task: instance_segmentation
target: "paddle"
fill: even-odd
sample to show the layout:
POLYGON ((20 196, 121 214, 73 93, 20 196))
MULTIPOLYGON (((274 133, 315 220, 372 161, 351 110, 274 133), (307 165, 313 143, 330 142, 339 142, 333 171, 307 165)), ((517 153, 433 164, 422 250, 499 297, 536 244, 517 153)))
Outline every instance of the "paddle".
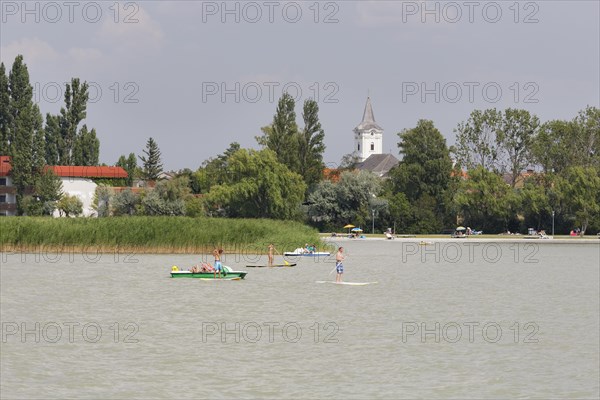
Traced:
POLYGON ((277 253, 278 254, 284 258, 284 264, 287 266, 291 265, 289 264, 290 263, 286 261, 284 256, 274 247, 274 249, 277 253))

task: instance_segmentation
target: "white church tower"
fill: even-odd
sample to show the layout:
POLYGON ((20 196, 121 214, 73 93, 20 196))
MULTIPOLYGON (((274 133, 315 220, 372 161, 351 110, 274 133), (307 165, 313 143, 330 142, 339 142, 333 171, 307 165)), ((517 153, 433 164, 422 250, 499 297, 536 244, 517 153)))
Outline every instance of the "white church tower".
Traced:
POLYGON ((358 161, 361 162, 365 161, 370 156, 376 154, 382 154, 383 138, 383 129, 375 121, 370 98, 368 96, 362 120, 362 121, 354 130, 355 137, 354 146, 354 154, 358 157, 358 161))

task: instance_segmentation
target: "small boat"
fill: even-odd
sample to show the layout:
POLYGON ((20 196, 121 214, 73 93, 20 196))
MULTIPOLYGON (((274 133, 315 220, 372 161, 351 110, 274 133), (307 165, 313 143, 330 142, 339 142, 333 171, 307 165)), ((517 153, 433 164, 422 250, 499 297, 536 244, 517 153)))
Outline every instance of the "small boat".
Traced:
POLYGON ((278 267, 293 267, 297 265, 296 263, 289 263, 287 264, 283 264, 265 265, 246 265, 246 267, 251 268, 262 268, 269 267, 267 268, 278 267))
POLYGON ((199 278, 203 280, 224 280, 222 279, 231 280, 235 280, 244 279, 248 272, 242 271, 233 271, 229 266, 223 266, 223 271, 220 279, 218 273, 216 273, 216 279, 215 277, 215 273, 211 272, 200 272, 196 273, 189 271, 181 271, 175 266, 172 267, 171 276, 173 278, 199 278))
POLYGON ((283 255, 286 256, 295 256, 308 257, 329 256, 332 254, 328 252, 310 252, 303 248, 298 248, 291 252, 284 252, 283 255))

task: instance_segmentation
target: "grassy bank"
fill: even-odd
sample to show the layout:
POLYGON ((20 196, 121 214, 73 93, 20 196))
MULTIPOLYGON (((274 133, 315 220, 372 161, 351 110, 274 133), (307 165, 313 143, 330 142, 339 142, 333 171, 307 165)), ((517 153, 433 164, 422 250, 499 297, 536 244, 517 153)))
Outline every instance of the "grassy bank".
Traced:
POLYGON ((315 243, 319 248, 323 247, 316 230, 296 222, 267 220, 170 217, 124 217, 102 218, 57 218, 11 217, 0 219, 0 245, 2 251, 37 251, 42 247, 47 250, 58 251, 73 250, 111 252, 117 250, 141 253, 208 253, 216 246, 224 248, 227 253, 265 253, 267 244, 273 243, 280 252, 292 250, 307 243, 315 243))

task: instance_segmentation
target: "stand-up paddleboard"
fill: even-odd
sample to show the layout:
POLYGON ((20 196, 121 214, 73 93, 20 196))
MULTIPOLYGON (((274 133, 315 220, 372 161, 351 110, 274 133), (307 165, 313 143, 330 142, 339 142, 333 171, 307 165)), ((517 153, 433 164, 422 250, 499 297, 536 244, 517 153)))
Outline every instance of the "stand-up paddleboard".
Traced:
POLYGON ((218 278, 197 278, 203 281, 219 281, 240 280, 243 278, 239 277, 234 277, 230 278, 226 277, 220 278, 216 277, 218 278))
POLYGON ((296 263, 291 263, 289 264, 283 264, 265 265, 246 265, 246 267, 255 268, 261 268, 284 267, 293 267, 297 265, 296 263))
POLYGON ((376 284, 379 282, 347 282, 323 281, 316 281, 316 283, 327 283, 345 285, 358 286, 362 286, 372 284, 376 284))

